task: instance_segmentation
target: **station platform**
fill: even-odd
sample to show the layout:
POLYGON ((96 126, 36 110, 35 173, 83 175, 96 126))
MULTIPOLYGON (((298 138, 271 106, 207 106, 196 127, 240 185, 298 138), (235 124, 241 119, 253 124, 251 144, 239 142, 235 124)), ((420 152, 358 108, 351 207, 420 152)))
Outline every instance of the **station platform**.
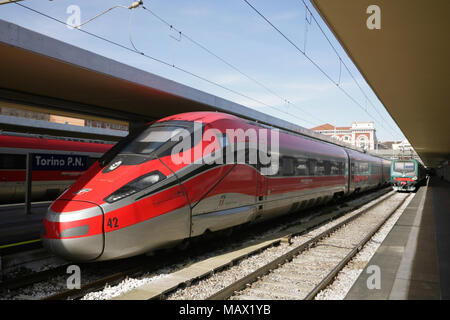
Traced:
POLYGON ((25 204, 14 204, 0 205, 0 250, 15 244, 30 241, 36 240, 40 238, 40 231, 42 227, 42 221, 47 210, 51 203, 51 201, 47 201, 43 202, 36 202, 31 204, 31 213, 27 215, 25 212, 25 204))
POLYGON ((450 183, 442 180, 437 177, 432 177, 428 182, 427 186, 422 186, 411 201, 350 290, 345 298, 347 300, 424 300, 450 299, 450 183), (378 286, 374 276, 380 276, 378 286), (379 275, 376 275, 374 270, 379 270, 379 275))

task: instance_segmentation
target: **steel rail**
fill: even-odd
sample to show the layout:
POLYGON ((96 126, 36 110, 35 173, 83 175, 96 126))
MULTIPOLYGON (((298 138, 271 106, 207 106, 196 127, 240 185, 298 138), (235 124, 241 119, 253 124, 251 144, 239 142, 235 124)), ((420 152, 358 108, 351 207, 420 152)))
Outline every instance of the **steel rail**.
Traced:
POLYGON ((393 192, 381 201, 375 203, 365 208, 360 212, 329 228, 313 238, 275 259, 251 273, 208 297, 207 300, 225 300, 234 294, 234 292, 244 289, 248 285, 256 281, 264 275, 290 261, 296 256, 305 250, 309 248, 327 236, 331 234, 343 226, 353 221, 390 198, 397 193, 393 192))
POLYGON ((37 272, 31 273, 27 275, 14 278, 6 280, 0 283, 0 290, 15 290, 32 285, 39 282, 46 281, 56 276, 63 274, 67 268, 71 264, 64 264, 48 270, 37 272))
POLYGON ((131 267, 122 271, 117 271, 104 277, 91 281, 85 284, 80 286, 80 288, 70 289, 55 293, 51 295, 45 297, 40 300, 59 300, 78 299, 82 297, 86 294, 93 291, 103 288, 106 284, 113 285, 121 281, 127 277, 135 275, 140 273, 144 270, 149 268, 153 269, 163 266, 166 262, 162 262, 156 263, 149 257, 143 257, 137 261, 133 260, 131 263, 131 267))
MULTIPOLYGON (((116 284, 128 277, 144 272, 148 272, 149 267, 154 270, 161 267, 166 266, 170 263, 170 256, 169 259, 157 264, 151 262, 151 259, 144 261, 148 261, 146 263, 134 266, 124 271, 120 271, 82 285, 79 289, 71 289, 56 293, 46 297, 42 298, 42 300, 55 300, 78 299, 90 292, 101 289, 107 284, 112 285, 116 284)), ((358 204, 336 215, 313 226, 315 228, 331 221, 347 213, 351 210, 355 210, 362 205, 358 204)), ((368 201, 379 201, 372 204, 363 210, 363 212, 372 208, 396 193, 393 192, 385 198, 381 200, 378 198, 385 196, 388 191, 380 195, 377 195, 376 198, 368 201)), ((282 240, 272 243, 271 246, 276 245, 282 240)), ((305 232, 309 231, 312 227, 305 230, 305 232)), ((166 292, 160 296, 164 296, 168 293, 166 292)), ((254 251, 256 254, 260 249, 254 251)))
POLYGON ((324 277, 322 281, 315 287, 311 290, 305 298, 305 300, 310 300, 314 299, 317 294, 331 284, 337 275, 348 263, 365 245, 379 230, 392 216, 404 203, 408 198, 408 196, 401 200, 401 201, 391 212, 370 231, 339 263, 336 267, 332 269, 328 275, 324 277))

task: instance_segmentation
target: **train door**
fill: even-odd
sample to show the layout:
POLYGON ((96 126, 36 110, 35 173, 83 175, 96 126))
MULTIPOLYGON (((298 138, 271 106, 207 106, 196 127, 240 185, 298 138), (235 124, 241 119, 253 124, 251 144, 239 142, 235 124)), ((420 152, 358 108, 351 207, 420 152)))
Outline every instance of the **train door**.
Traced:
POLYGON ((191 236, 201 235, 207 231, 215 231, 235 226, 249 221, 255 212, 256 183, 257 177, 257 172, 250 166, 243 164, 237 164, 233 165, 225 165, 213 170, 217 172, 209 178, 206 172, 204 178, 200 177, 194 182, 197 187, 205 183, 210 179, 213 185, 201 198, 200 200, 192 205, 192 223, 191 236))
POLYGON ((268 180, 264 175, 260 174, 258 174, 256 180, 257 191, 256 196, 257 194, 256 201, 256 218, 257 218, 263 214, 264 208, 264 204, 267 200, 268 188, 268 180))
POLYGON ((357 168, 357 163, 356 163, 350 159, 350 180, 351 192, 354 192, 356 188, 356 183, 355 179, 357 168))
POLYGON ((349 153, 346 149, 344 149, 347 155, 347 159, 345 168, 346 172, 347 180, 347 193, 350 193, 354 191, 354 184, 353 186, 355 168, 354 167, 354 163, 351 159, 351 157, 349 153))
MULTIPOLYGON (((243 162, 239 160, 234 146, 230 146, 229 138, 224 133, 223 137, 218 137, 222 142, 222 146, 224 159, 223 163, 214 165, 213 167, 204 171, 204 173, 197 175, 195 180, 189 180, 186 184, 194 184, 184 188, 187 190, 197 190, 198 196, 187 196, 191 199, 199 199, 194 201, 191 200, 192 212, 192 221, 191 236, 195 236, 200 235, 208 231, 215 231, 239 225, 251 220, 255 213, 255 204, 257 197, 257 180, 259 175, 254 166, 250 165, 246 160, 243 162)), ((244 151, 248 152, 247 145, 244 151)))

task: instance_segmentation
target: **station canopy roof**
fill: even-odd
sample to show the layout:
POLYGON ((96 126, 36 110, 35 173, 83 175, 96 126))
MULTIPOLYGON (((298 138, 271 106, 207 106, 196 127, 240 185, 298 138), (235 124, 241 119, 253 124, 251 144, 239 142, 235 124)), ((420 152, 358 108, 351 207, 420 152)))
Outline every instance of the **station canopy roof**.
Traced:
MULTIPOLYGON (((149 121, 162 118, 166 116, 189 111, 221 111, 273 126, 355 149, 355 147, 294 124, 208 93, 187 86, 74 46, 0 19, 0 69, 2 73, 0 80, 0 101, 9 106, 13 105, 38 111, 49 112, 75 117, 81 114, 87 118, 103 117, 136 123, 149 121)), ((38 130, 44 134, 58 132, 49 127, 39 126, 38 130)), ((29 129, 0 123, 1 126, 23 131, 29 129)))
POLYGON ((450 25, 450 1, 446 0, 425 1, 421 0, 310 0, 321 15, 373 90, 426 165, 432 167, 436 167, 446 160, 450 160, 450 43, 449 39, 450 25), (372 5, 377 5, 380 10, 380 29, 368 29, 366 21, 374 12, 367 13, 367 8, 372 5))

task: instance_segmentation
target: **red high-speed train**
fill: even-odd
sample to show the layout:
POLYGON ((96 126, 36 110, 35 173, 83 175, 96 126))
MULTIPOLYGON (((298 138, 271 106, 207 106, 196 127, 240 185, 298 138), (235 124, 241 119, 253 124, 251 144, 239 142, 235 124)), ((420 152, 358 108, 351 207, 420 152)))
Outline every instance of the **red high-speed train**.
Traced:
POLYGON ((44 137, 28 134, 0 133, 0 203, 8 203, 23 202, 25 197, 26 165, 26 157, 27 153, 32 153, 37 154, 36 160, 40 160, 41 164, 47 160, 53 159, 55 163, 58 158, 60 164, 61 160, 72 156, 80 158, 84 162, 77 166, 68 166, 48 165, 39 167, 32 172, 32 200, 53 200, 68 187, 76 181, 85 171, 84 167, 88 167, 114 145, 110 143, 80 141, 73 141, 68 138, 44 137), (47 155, 48 159, 44 159, 47 155))
POLYGON ((377 187, 389 183, 390 161, 308 137, 266 126, 230 115, 216 112, 194 112, 170 116, 150 124, 121 141, 96 162, 67 190, 52 204, 44 220, 43 243, 49 250, 67 259, 77 261, 109 260, 127 257, 174 245, 192 237, 293 212, 356 192, 377 187))

